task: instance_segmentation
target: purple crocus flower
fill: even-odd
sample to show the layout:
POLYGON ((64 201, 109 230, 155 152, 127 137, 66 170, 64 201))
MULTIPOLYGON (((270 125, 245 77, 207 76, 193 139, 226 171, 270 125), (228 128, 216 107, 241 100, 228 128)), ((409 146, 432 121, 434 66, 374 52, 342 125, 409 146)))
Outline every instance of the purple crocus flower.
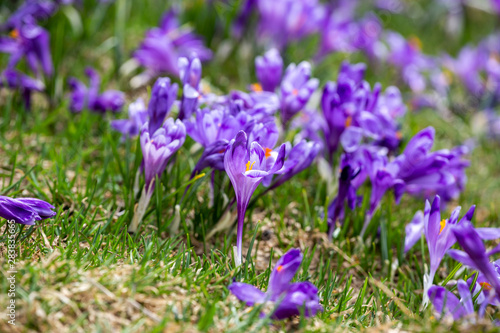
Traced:
POLYGON ((280 49, 286 46, 289 42, 299 40, 309 35, 318 31, 321 27, 326 14, 324 6, 318 0, 277 0, 272 2, 265 0, 257 0, 257 8, 260 15, 258 30, 259 37, 265 41, 269 41, 270 45, 274 46, 280 49))
POLYGON ((7 88, 19 90, 23 98, 24 103, 26 110, 30 110, 31 106, 31 95, 33 91, 41 92, 45 90, 45 85, 40 81, 32 78, 14 69, 6 69, 0 73, 0 87, 7 87, 7 88))
POLYGON ((167 77, 157 79, 152 89, 151 98, 148 105, 149 125, 148 133, 155 133, 162 125, 177 97, 178 86, 176 83, 172 83, 168 77, 167 77))
POLYGON ((183 97, 182 97, 179 115, 179 119, 183 120, 188 118, 195 112, 198 107, 198 101, 200 97, 199 86, 201 78, 202 69, 201 60, 195 56, 197 55, 192 55, 191 58, 181 57, 178 62, 179 72, 180 78, 183 84, 183 97))
POLYGON ((47 76, 51 76, 53 73, 53 68, 50 50, 49 34, 45 29, 32 23, 26 23, 11 31, 10 37, 0 37, 0 52, 5 52, 11 55, 9 60, 8 67, 13 68, 22 58, 26 59, 27 63, 34 74, 38 75, 40 72, 40 67, 47 76))
POLYGON ((484 235, 489 239, 499 238, 500 234, 499 229, 492 231, 490 230, 480 231, 474 228, 471 223, 468 222, 464 223, 460 223, 452 228, 452 232, 458 243, 464 251, 456 250, 452 249, 447 252, 454 259, 472 268, 481 272, 487 282, 484 287, 491 289, 495 292, 496 296, 500 295, 500 276, 496 270, 494 264, 490 262, 489 257, 494 254, 500 252, 499 246, 495 247, 493 250, 487 251, 483 243, 484 235))
POLYGON ((143 168, 145 176, 145 183, 143 191, 133 218, 128 230, 131 234, 135 232, 145 213, 146 209, 154 191, 154 185, 156 177, 160 177, 166 168, 171 156, 182 146, 185 140, 186 132, 184 124, 179 120, 174 121, 172 118, 168 118, 163 125, 153 133, 149 133, 149 125, 146 121, 141 130, 140 140, 143 156, 143 168))
POLYGON ((317 312, 323 311, 323 307, 319 303, 318 290, 311 282, 301 282, 291 283, 302 262, 303 256, 299 249, 291 249, 279 259, 270 276, 267 292, 263 292, 252 285, 239 282, 233 282, 228 288, 236 297, 250 306, 266 303, 268 302, 276 304, 276 308, 270 317, 276 320, 280 320, 294 316, 299 316, 302 312, 307 317, 315 316, 317 312))
POLYGON ((235 259, 237 266, 241 265, 242 253, 243 226, 246 209, 253 193, 263 179, 267 176, 282 172, 284 164, 285 154, 285 144, 282 145, 276 158, 269 164, 265 151, 259 143, 255 142, 249 142, 247 135, 244 131, 239 131, 235 138, 228 146, 224 156, 224 167, 232 183, 236 196, 238 215, 237 240, 235 259))
POLYGON ((360 168, 355 169, 349 164, 350 162, 346 154, 341 159, 341 169, 338 184, 338 193, 334 200, 330 204, 328 208, 328 222, 329 226, 328 235, 331 241, 337 220, 344 218, 345 204, 347 200, 348 207, 352 210, 355 208, 358 200, 356 193, 356 188, 352 184, 352 180, 356 178, 360 173, 360 168))
MULTIPOLYGON (((265 186, 269 186, 266 191, 272 190, 278 187, 296 175, 310 166, 318 154, 320 149, 320 145, 313 141, 302 140, 291 148, 287 147, 288 154, 287 154, 282 173, 273 180, 273 176, 269 176, 264 179, 263 184, 265 186)), ((277 149, 271 151, 269 148, 265 148, 266 153, 266 157, 276 157, 278 153, 277 149)))
POLYGON ((111 122, 111 127, 118 131, 122 133, 124 138, 128 136, 133 137, 138 135, 142 127, 148 120, 148 111, 142 99, 138 98, 137 100, 129 105, 128 111, 129 119, 116 119, 111 122))
POLYGON ((262 56, 256 57, 255 61, 255 65, 256 75, 261 86, 264 91, 274 92, 276 88, 280 83, 283 70, 283 61, 278 50, 276 49, 271 49, 262 56))
POLYGON ((10 16, 4 24, 0 26, 0 30, 11 30, 16 28, 23 24, 27 20, 31 20, 35 21, 40 19, 44 19, 48 18, 54 14, 58 7, 56 3, 52 1, 48 0, 27 0, 13 13, 10 16))
POLYGON ((462 319, 467 317, 471 317, 475 314, 473 305, 472 296, 469 287, 465 281, 459 280, 457 284, 457 288, 460 296, 460 300, 451 292, 440 286, 433 286, 429 288, 427 296, 428 296, 435 309, 436 316, 440 317, 442 315, 445 317, 450 316, 454 320, 462 319))
POLYGON ((311 65, 307 62, 303 61, 298 65, 290 64, 287 69, 281 84, 281 111, 283 124, 287 124, 288 122, 293 116, 304 108, 313 93, 317 88, 319 84, 319 80, 315 78, 311 79, 311 65))
POLYGON ((71 91, 70 96, 70 110, 73 112, 81 112, 86 107, 93 112, 104 113, 107 111, 116 112, 120 111, 124 104, 124 96, 123 92, 115 90, 109 90, 99 94, 99 91, 101 82, 99 74, 92 68, 89 67, 85 69, 85 74, 89 79, 90 83, 88 88, 80 81, 74 78, 70 78, 68 81, 71 91))
POLYGON ((35 225, 35 221, 43 220, 54 216, 57 214, 53 210, 55 207, 42 200, 34 198, 19 198, 15 199, 4 196, 0 196, 0 216, 8 220, 13 220, 17 223, 27 225, 35 225))
POLYGON ((194 52, 201 61, 209 60, 212 56, 212 52, 204 46, 202 40, 190 30, 180 26, 177 18, 178 14, 176 10, 169 10, 163 17, 159 26, 148 31, 145 38, 137 50, 133 54, 134 58, 142 65, 147 68, 151 77, 165 73, 179 75, 178 59, 181 57, 190 57, 194 52))

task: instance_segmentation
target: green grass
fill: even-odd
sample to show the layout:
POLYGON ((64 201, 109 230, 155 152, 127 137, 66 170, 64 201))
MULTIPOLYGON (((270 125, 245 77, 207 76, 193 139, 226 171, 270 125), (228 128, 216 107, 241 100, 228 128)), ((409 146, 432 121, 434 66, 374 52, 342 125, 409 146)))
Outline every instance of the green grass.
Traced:
MULTIPOLYGON (((128 101, 147 94, 146 89, 130 91, 127 79, 118 75, 120 64, 127 59, 146 29, 156 24, 166 5, 159 1, 146 2, 118 0, 114 5, 102 5, 98 11, 87 0, 71 22, 69 9, 59 12, 48 22, 57 76, 50 85, 50 104, 38 95, 32 112, 24 112, 18 95, 0 92, 0 194, 15 197, 38 197, 56 205, 57 216, 31 227, 18 227, 17 327, 0 320, 0 331, 73 331, 126 332, 223 331, 232 332, 281 331, 326 332, 367 330, 384 332, 390 329, 432 332, 465 331, 495 331, 490 319, 500 319, 497 311, 488 312, 486 320, 474 326, 437 321, 430 309, 421 311, 422 276, 428 261, 426 245, 420 242, 407 255, 403 254, 404 228, 417 209, 423 209, 423 200, 406 196, 398 207, 390 196, 386 196, 363 242, 357 237, 362 225, 370 189, 366 186, 360 189, 366 200, 362 208, 347 214, 345 226, 332 244, 327 241, 325 223, 320 212, 331 199, 315 165, 274 191, 259 198, 246 214, 244 250, 246 260, 241 268, 234 268, 231 249, 236 240, 234 227, 206 239, 225 209, 225 196, 231 199, 234 194, 230 183, 223 173, 216 173, 214 207, 209 206, 209 173, 193 182, 182 204, 179 234, 171 235, 169 228, 199 153, 191 153, 193 141, 188 139, 158 183, 145 220, 137 234, 129 236, 127 229, 137 200, 133 187, 141 156, 137 139, 120 142, 120 135, 109 128, 110 115, 103 117, 85 112, 78 115, 70 114, 63 100, 67 75, 82 77, 85 65, 95 65, 103 76, 105 88, 117 87, 126 91, 128 101), (304 254, 304 261, 295 280, 312 282, 318 287, 324 311, 313 318, 296 318, 280 322, 259 319, 260 307, 249 310, 228 291, 227 286, 235 279, 266 289, 270 273, 278 258, 291 247, 300 247, 304 254), (378 224, 382 235, 376 238, 378 224)), ((498 226, 497 198, 500 193, 499 144, 479 137, 467 173, 469 179, 466 190, 457 201, 446 208, 446 217, 457 204, 466 209, 473 204, 478 205, 474 222, 478 226, 498 226)), ((204 68, 204 76, 214 89, 225 92, 254 82, 252 59, 262 49, 253 49, 248 41, 233 43, 231 57, 217 57, 204 68)), ((436 128, 436 149, 454 146, 473 136, 472 113, 444 118, 431 109, 418 113, 409 112, 402 123, 405 140, 430 124, 436 128)), ((185 15, 216 51, 228 31, 233 7, 219 3, 210 10, 201 11, 202 1, 191 1, 186 7, 185 15)), ((340 60, 363 61, 361 56, 334 55, 316 67, 315 77, 334 81, 340 60)), ((436 278, 436 283, 471 275, 469 269, 449 277, 458 264, 446 257, 436 278)), ((384 86, 397 83, 397 72, 370 68, 367 78, 370 83, 381 81, 384 86)), ((293 44, 284 56, 287 62, 309 59, 314 39, 305 47, 293 44)), ((8 282, 4 278, 0 282, 0 304, 7 304, 8 282)), ((0 220, 0 253, 5 254, 6 222, 0 220)), ((394 29, 403 24, 396 17, 389 25, 394 29)), ((424 37, 425 29, 416 24, 417 35, 424 37)), ((2 275, 8 270, 6 261, 1 261, 2 275)))

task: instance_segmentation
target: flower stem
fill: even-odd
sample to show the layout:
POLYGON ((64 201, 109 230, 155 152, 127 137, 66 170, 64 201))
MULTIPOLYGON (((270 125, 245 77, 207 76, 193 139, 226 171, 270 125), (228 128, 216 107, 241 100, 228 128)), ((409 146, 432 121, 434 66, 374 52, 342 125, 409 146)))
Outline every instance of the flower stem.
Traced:
POLYGON ((128 231, 128 232, 132 234, 136 232, 138 227, 144 216, 147 208, 152 196, 153 191, 150 185, 150 191, 147 191, 146 186, 145 186, 142 191, 141 196, 140 198, 132 220, 129 226, 128 231))
POLYGON ((238 259, 236 260, 241 265, 242 259, 242 245, 243 231, 245 214, 247 206, 248 205, 239 202, 237 203, 238 215, 237 236, 237 257, 238 259))

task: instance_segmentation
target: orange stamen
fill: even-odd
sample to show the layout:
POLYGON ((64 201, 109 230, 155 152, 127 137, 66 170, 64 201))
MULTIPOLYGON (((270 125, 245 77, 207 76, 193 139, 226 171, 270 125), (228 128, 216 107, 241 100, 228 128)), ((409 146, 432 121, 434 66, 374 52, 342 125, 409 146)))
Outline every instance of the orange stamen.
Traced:
POLYGON ((272 149, 269 148, 265 148, 265 155, 266 159, 271 156, 272 149))
POLYGON ((283 269, 283 265, 280 265, 276 268, 277 272, 279 272, 283 269))
POLYGON ((255 83, 251 85, 252 90, 255 92, 262 92, 263 90, 263 89, 261 85, 262 84, 256 83, 255 83))
POLYGON ((396 134, 396 138, 399 140, 401 140, 403 136, 401 132, 399 131, 397 131, 396 134))
POLYGON ((350 126, 351 126, 352 122, 352 117, 350 116, 348 117, 347 118, 345 122, 345 126, 346 128, 350 126))
POLYGON ((491 290, 492 288, 492 286, 487 282, 482 282, 480 283, 479 283, 484 290, 491 290))
POLYGON ((19 36, 19 31, 17 29, 13 29, 15 30, 10 31, 9 36, 12 38, 17 39, 19 36))
POLYGON ((298 94, 298 89, 293 89, 292 92, 293 95, 297 96, 298 94))

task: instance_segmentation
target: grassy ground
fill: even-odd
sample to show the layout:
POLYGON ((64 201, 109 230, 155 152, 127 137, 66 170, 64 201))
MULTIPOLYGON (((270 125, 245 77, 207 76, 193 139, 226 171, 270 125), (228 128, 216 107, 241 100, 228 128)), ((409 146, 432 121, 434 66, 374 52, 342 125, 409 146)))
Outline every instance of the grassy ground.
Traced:
MULTIPOLYGON (((436 321, 430 310, 420 311, 423 271, 428 259, 424 243, 418 244, 409 254, 403 256, 404 227, 417 209, 423 209, 423 199, 405 197, 399 206, 387 195, 364 241, 357 238, 363 221, 363 209, 348 214, 346 226, 332 244, 325 237, 326 226, 319 212, 331 199, 315 165, 273 192, 260 198, 247 213, 244 249, 247 259, 242 268, 236 269, 231 258, 231 249, 236 237, 233 229, 207 237, 219 219, 224 207, 224 195, 233 196, 232 186, 223 174, 216 174, 216 195, 214 208, 209 207, 208 175, 195 181, 182 205, 180 232, 172 236, 169 228, 193 167, 199 156, 191 151, 193 143, 189 138, 163 177, 140 231, 133 237, 126 232, 135 204, 133 182, 141 158, 137 140, 120 141, 120 135, 111 130, 107 118, 88 113, 70 115, 63 100, 66 75, 82 77, 84 65, 95 65, 105 79, 106 86, 126 90, 128 101, 147 94, 146 89, 130 91, 127 79, 118 75, 120 64, 127 59, 146 29, 156 24, 166 5, 162 2, 134 2, 120 0, 95 10, 88 1, 80 12, 80 26, 67 8, 46 23, 51 32, 56 77, 49 85, 51 101, 36 95, 35 106, 31 113, 24 112, 17 96, 1 91, 0 107, 0 195, 31 196, 47 200, 55 205, 58 215, 33 227, 19 228, 17 235, 18 257, 17 326, 12 327, 4 320, 0 321, 0 331, 104 332, 245 331, 353 331, 366 327, 368 331, 494 331, 490 318, 498 318, 498 313, 489 313, 486 320, 473 327, 463 324, 436 321), (310 319, 295 319, 271 324, 269 320, 259 320, 260 307, 249 310, 228 291, 227 286, 235 279, 265 288, 272 268, 279 257, 291 247, 301 247, 305 260, 295 279, 299 281, 309 280, 318 287, 325 311, 310 319), (381 237, 376 237, 376 224, 381 226, 381 237)), ((213 28, 211 22, 232 17, 235 8, 218 3, 209 11, 200 11, 201 2, 194 1, 187 6, 186 16, 203 33, 216 53, 214 61, 204 68, 205 77, 215 90, 226 92, 231 88, 243 88, 254 80, 252 61, 255 54, 251 44, 230 44, 228 56, 221 51, 222 36, 227 33, 227 25, 219 23, 213 28)), ((465 209, 474 204, 478 205, 474 223, 480 226, 498 225, 496 199, 500 193, 498 144, 479 137, 467 172, 469 179, 466 190, 457 203, 465 209)), ((418 113, 411 112, 404 118, 403 129, 406 140, 425 126, 434 125, 437 135, 436 149, 456 145, 473 136, 473 112, 443 117, 431 109, 418 113)), ((364 60, 361 56, 334 55, 317 67, 315 75, 323 80, 334 79, 341 59, 364 60)), ((396 84, 397 73, 381 68, 368 70, 369 83, 396 84)), ((285 55, 286 62, 307 59, 313 52, 294 44, 285 55)), ((1 220, 0 227, 1 272, 7 275, 5 256, 6 222, 1 220)), ((445 281, 457 263, 446 257, 436 279, 437 283, 445 281)), ((0 280, 0 304, 7 304, 8 282, 0 280)), ((447 215, 456 205, 451 203, 443 215, 447 215)), ((363 188, 361 193, 368 197, 370 188, 363 188)), ((396 18, 390 24, 400 24, 396 18)))

